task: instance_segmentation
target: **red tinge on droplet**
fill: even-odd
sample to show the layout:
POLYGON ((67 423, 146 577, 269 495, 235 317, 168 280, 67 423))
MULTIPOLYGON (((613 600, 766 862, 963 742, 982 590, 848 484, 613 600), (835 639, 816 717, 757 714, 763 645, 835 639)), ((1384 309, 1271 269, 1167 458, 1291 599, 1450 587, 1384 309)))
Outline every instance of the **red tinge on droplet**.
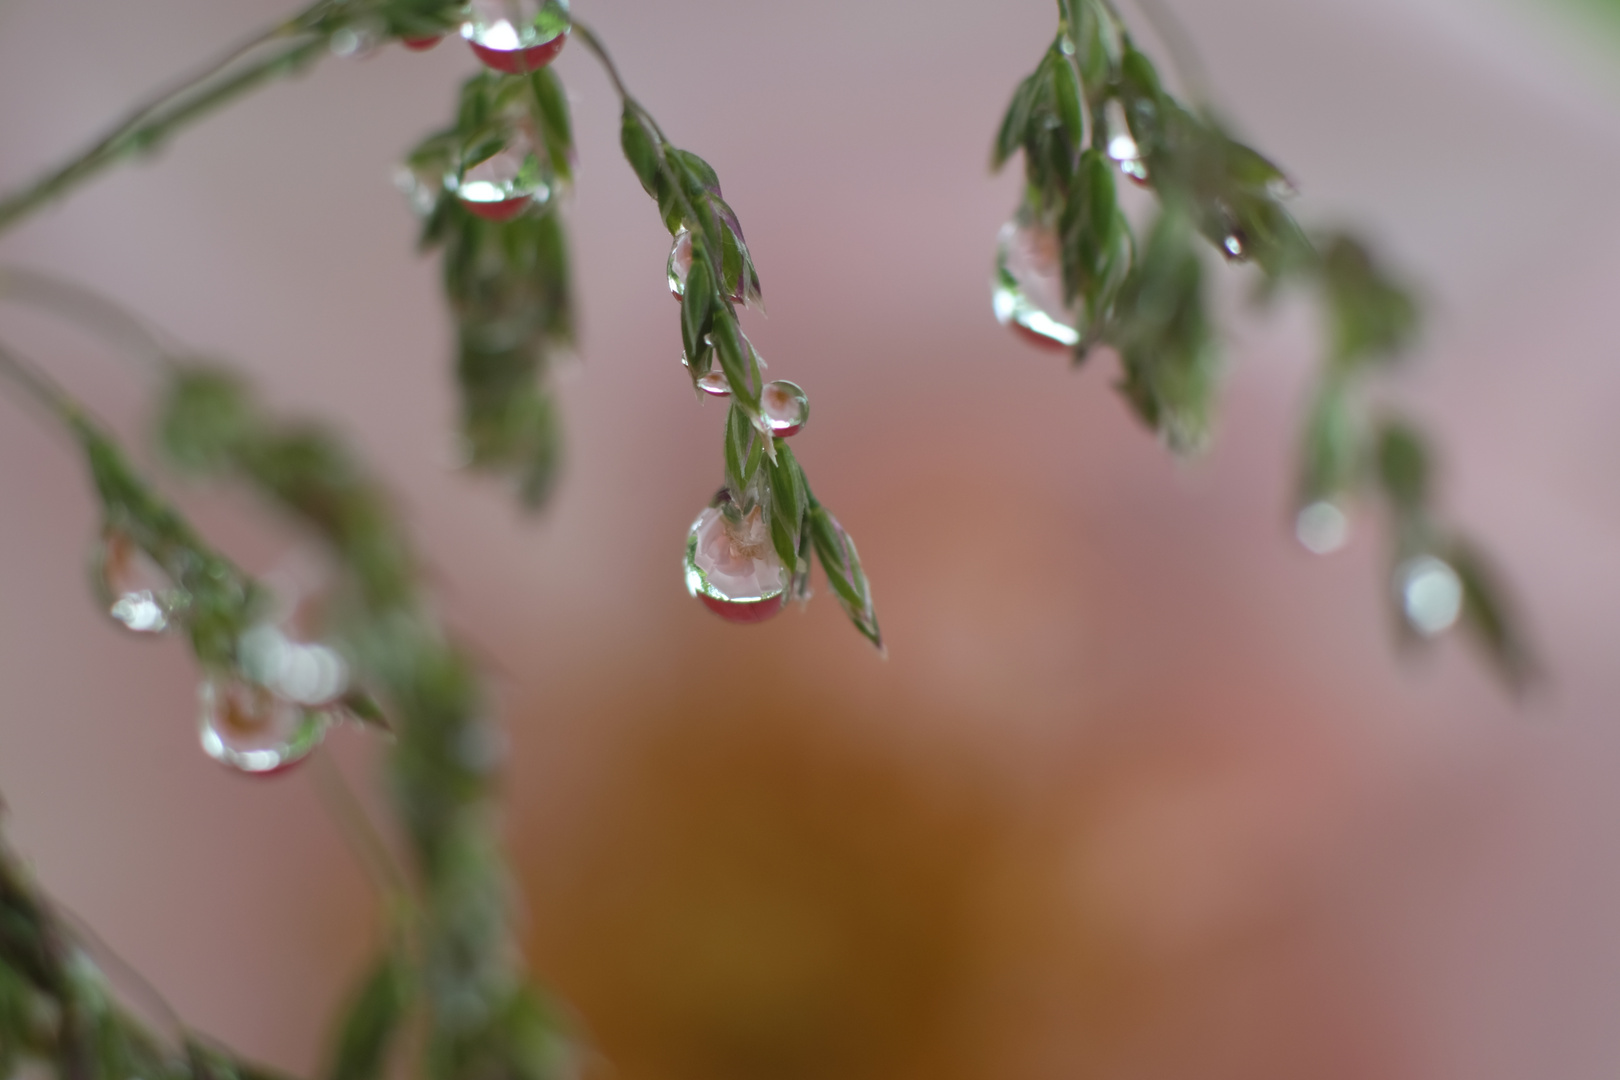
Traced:
POLYGON ((483 202, 464 199, 460 200, 463 206, 470 212, 484 219, 496 222, 507 222, 521 214, 533 200, 529 195, 515 198, 492 202, 483 202))
POLYGON ((710 610, 729 622, 740 624, 751 624, 763 622, 775 616, 785 608, 787 598, 785 593, 768 599, 747 602, 725 601, 700 593, 699 598, 710 610))
POLYGON ((492 48, 474 41, 469 41, 470 46, 481 62, 491 69, 507 74, 524 74, 540 70, 552 62, 561 51, 569 35, 563 32, 551 41, 525 48, 506 50, 492 48))
POLYGON ((402 37, 399 42, 405 47, 413 51, 425 51, 433 49, 443 39, 443 35, 436 35, 432 36, 412 37, 402 37))
POLYGON ((1060 352, 1069 350, 1071 346, 1040 333, 1018 322, 1010 322, 1006 325, 1018 337, 1025 342, 1047 350, 1060 352))

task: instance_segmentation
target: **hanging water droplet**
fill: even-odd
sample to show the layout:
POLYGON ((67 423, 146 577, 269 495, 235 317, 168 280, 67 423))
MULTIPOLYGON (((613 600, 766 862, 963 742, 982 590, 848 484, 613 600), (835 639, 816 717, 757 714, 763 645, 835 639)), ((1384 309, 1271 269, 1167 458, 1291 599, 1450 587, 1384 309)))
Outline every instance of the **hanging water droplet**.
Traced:
POLYGON ((499 222, 511 220, 533 204, 546 202, 551 194, 549 186, 541 179, 539 161, 528 134, 515 130, 509 137, 505 147, 493 155, 464 169, 455 183, 455 194, 467 209, 480 217, 499 222))
POLYGON ((1054 348, 1072 348, 1079 340, 1077 316, 1064 304, 1059 242, 1053 230, 1014 219, 1003 226, 998 239, 998 251, 992 298, 996 319, 1033 343, 1054 348))
POLYGON ((1117 99, 1110 99, 1104 114, 1109 134, 1106 152, 1109 157, 1116 162, 1121 171, 1139 185, 1146 186, 1149 181, 1149 175, 1138 144, 1131 133, 1122 103, 1117 99))
POLYGON ((1349 518, 1340 507, 1329 501, 1321 500, 1310 504, 1300 510, 1296 520, 1296 535, 1301 545, 1313 553, 1320 555, 1331 554, 1344 546, 1349 536, 1349 518))
POLYGON ((406 48, 413 51, 427 51, 436 47, 443 39, 443 35, 404 37, 399 39, 401 44, 406 48))
POLYGON ((1464 588, 1455 570, 1446 562, 1432 555, 1423 555, 1407 560, 1398 567, 1395 576, 1395 584, 1406 620, 1412 628, 1425 637, 1433 637, 1451 628, 1461 615, 1464 601, 1464 588))
POLYGON ((773 545, 770 527, 762 508, 756 505, 747 515, 735 514, 735 521, 720 508, 712 506, 702 511, 690 530, 685 557, 685 577, 689 593, 727 621, 742 623, 762 622, 778 613, 786 603, 787 574, 773 545))
POLYGON ((692 237, 688 230, 682 228, 676 233, 667 264, 667 274, 670 290, 675 299, 679 302, 684 296, 686 280, 692 263, 692 237))
POLYGON ((777 380, 766 385, 761 395, 761 407, 774 436, 784 438, 794 435, 807 423, 809 412, 809 402, 806 394, 797 384, 784 380, 777 380))
POLYGON ((299 705, 316 706, 329 704, 344 695, 350 684, 348 664, 337 651, 324 644, 296 642, 275 626, 265 623, 252 628, 241 636, 237 650, 238 664, 246 678, 299 705))
POLYGON ((730 395, 731 391, 728 380, 723 371, 718 368, 713 369, 697 379, 695 383, 698 389, 709 395, 717 397, 725 397, 730 395))
POLYGON ((96 593, 111 617, 123 627, 135 633, 156 634, 170 629, 176 618, 190 603, 190 594, 175 585, 167 574, 120 529, 108 529, 97 549, 93 564, 93 581, 96 593))
POLYGON ((542 69, 555 58, 566 42, 571 27, 568 0, 471 0, 468 19, 461 28, 461 33, 481 61, 490 68, 508 74, 522 74, 542 69))
POLYGON ((242 772, 266 776, 292 767, 311 753, 321 742, 332 722, 331 713, 306 707, 282 697, 267 688, 239 678, 222 676, 204 680, 199 689, 201 747, 209 757, 242 772))

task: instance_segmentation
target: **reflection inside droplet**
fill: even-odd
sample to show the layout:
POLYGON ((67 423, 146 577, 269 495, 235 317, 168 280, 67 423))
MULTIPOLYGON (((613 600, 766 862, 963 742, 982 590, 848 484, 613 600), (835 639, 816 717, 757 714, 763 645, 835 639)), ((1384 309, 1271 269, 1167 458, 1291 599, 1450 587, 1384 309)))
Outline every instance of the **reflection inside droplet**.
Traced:
POLYGON ((1223 247, 1226 253, 1233 258, 1241 258, 1245 252, 1245 246, 1240 236, 1234 233, 1228 235, 1224 238, 1223 247))
POLYGON ((199 689, 199 738, 203 751, 216 761, 244 772, 263 775, 280 771, 302 760, 319 745, 332 721, 329 713, 305 708, 276 694, 269 689, 238 678, 217 677, 203 681, 199 689))
POLYGON ((704 600, 716 613, 733 621, 757 621, 781 609, 788 577, 773 545, 770 526, 759 506, 732 521, 719 507, 705 508, 694 523, 689 534, 685 560, 686 583, 690 594, 704 600))
POLYGON ((807 396, 798 385, 786 380, 779 380, 767 384, 761 395, 761 408, 774 436, 785 438, 797 433, 808 420, 809 404, 807 396))
POLYGON ((1406 619, 1414 629, 1425 636, 1435 636, 1452 627, 1461 615, 1464 599, 1463 585, 1455 570, 1446 562, 1430 554, 1408 560, 1397 569, 1396 582, 1406 619))
POLYGON ((1330 554, 1342 548, 1349 539, 1350 520, 1343 510, 1332 502, 1323 500, 1312 503, 1300 510, 1296 520, 1296 536, 1301 545, 1313 553, 1320 555, 1330 554))

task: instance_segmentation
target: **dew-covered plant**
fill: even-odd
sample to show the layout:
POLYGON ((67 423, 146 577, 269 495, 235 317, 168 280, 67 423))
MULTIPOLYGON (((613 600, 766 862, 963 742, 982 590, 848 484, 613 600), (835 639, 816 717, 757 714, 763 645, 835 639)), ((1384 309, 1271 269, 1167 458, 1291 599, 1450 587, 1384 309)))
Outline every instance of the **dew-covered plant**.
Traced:
POLYGON ((1295 187, 1281 167, 1237 139, 1210 109, 1188 105, 1171 94, 1109 0, 1059 0, 1059 29, 1034 71, 1018 86, 994 142, 992 164, 998 169, 1021 151, 1027 183, 1018 207, 999 237, 991 295, 997 319, 1031 342, 1069 352, 1078 366, 1103 345, 1117 353, 1123 374, 1117 386, 1136 415, 1178 454, 1198 453, 1210 438, 1221 364, 1219 334, 1207 283, 1210 248, 1228 263, 1253 265, 1262 300, 1296 285, 1313 292, 1323 312, 1324 356, 1301 442, 1296 499, 1296 533, 1305 548, 1324 555, 1347 540, 1353 502, 1366 496, 1383 501, 1391 528, 1390 595, 1404 639, 1434 638, 1460 622, 1472 630, 1500 674, 1518 688, 1532 675, 1531 657, 1476 549, 1436 516, 1429 449, 1413 423, 1366 406, 1365 384, 1398 364, 1419 331, 1419 305, 1408 287, 1374 258, 1367 245, 1346 233, 1310 234, 1287 211, 1295 187), (1146 222, 1133 224, 1117 181, 1120 176, 1153 196, 1146 222))
MULTIPOLYGON (((405 851, 394 854, 352 804, 345 810, 352 835, 381 892, 382 945, 335 1026, 326 1075, 332 1080, 370 1080, 402 1072, 437 1080, 540 1080, 577 1073, 580 1056, 558 1010, 524 973, 512 928, 511 891, 492 818, 502 747, 476 665, 438 621, 413 548, 387 495, 333 429, 269 415, 240 378, 81 287, 22 269, 0 270, 0 300, 33 306, 97 331, 156 375, 160 406, 154 436, 165 464, 182 475, 241 486, 296 523, 320 554, 321 581, 298 591, 248 575, 193 528, 102 426, 38 364, 0 342, 0 381, 62 430, 81 457, 103 524, 92 541, 91 597, 130 634, 186 641, 199 667, 199 736, 204 753, 244 775, 273 776, 310 760, 335 724, 363 724, 386 741, 389 803, 405 851)), ((318 0, 132 112, 70 160, 0 202, 0 233, 114 165, 149 152, 209 111, 323 58, 398 45, 421 51, 459 33, 483 68, 461 86, 452 121, 407 154, 400 183, 422 218, 422 247, 439 252, 452 321, 461 433, 470 467, 509 479, 531 508, 549 497, 562 455, 558 413, 547 382, 554 356, 573 344, 572 286, 561 209, 575 159, 567 97, 549 62, 574 38, 599 60, 622 100, 621 149, 672 238, 665 272, 678 307, 683 361, 695 393, 728 399, 718 493, 690 528, 683 567, 690 594, 727 621, 752 624, 808 598, 813 560, 860 633, 883 649, 869 585, 851 537, 815 495, 789 444, 809 420, 809 398, 795 382, 770 379, 740 320, 763 300, 753 256, 712 167, 668 138, 564 0, 318 0)), ((997 164, 1024 150, 1028 191, 1001 241, 995 294, 996 314, 1029 337, 1073 349, 1077 361, 1101 343, 1120 352, 1127 399, 1178 451, 1198 448, 1208 434, 1216 361, 1197 238, 1259 267, 1267 288, 1303 281, 1322 295, 1333 336, 1306 442, 1299 535, 1312 548, 1330 549, 1343 529, 1343 499, 1374 476, 1396 520, 1399 594, 1409 627, 1432 635, 1462 616, 1484 633, 1504 671, 1521 676, 1525 657, 1468 550, 1432 521, 1426 452, 1408 425, 1362 420, 1356 387, 1410 340, 1416 306, 1350 238, 1308 239, 1282 206, 1287 181, 1275 166, 1169 95, 1106 2, 1065 0, 1058 38, 1016 96, 996 145, 997 164), (1161 208, 1140 245, 1115 196, 1116 172, 1153 189, 1161 208)), ((97 968, 95 950, 0 843, 0 1078, 43 1063, 65 1080, 252 1080, 263 1072, 172 1021, 155 1033, 120 1003, 97 968)))

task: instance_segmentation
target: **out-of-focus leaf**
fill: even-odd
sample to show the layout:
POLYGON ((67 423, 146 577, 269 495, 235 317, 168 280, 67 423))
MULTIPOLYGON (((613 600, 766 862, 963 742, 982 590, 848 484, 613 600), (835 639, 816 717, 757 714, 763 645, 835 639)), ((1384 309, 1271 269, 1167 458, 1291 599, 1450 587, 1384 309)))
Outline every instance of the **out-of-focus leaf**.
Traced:
POLYGON ((1538 665, 1518 625, 1518 619, 1507 603, 1496 577, 1480 554, 1469 545, 1458 542, 1448 550, 1445 557, 1462 582, 1464 594, 1463 621, 1484 647, 1495 668, 1513 690, 1522 691, 1538 677, 1538 665))
POLYGON ((816 553, 828 577, 830 586, 857 629, 881 651, 884 647, 873 604, 870 588, 852 539, 834 517, 820 504, 812 501, 809 510, 809 524, 816 553))
POLYGON ((410 998, 410 978, 400 958, 391 950, 384 953, 359 986, 347 1007, 346 1014, 338 1031, 325 1074, 326 1080, 380 1080, 387 1072, 389 1053, 404 1017, 410 998))
POLYGON ((1430 457, 1423 438, 1415 428, 1399 420, 1388 420, 1380 427, 1376 455, 1377 476, 1384 491, 1397 511, 1403 515, 1420 514, 1429 501, 1432 483, 1430 457))

